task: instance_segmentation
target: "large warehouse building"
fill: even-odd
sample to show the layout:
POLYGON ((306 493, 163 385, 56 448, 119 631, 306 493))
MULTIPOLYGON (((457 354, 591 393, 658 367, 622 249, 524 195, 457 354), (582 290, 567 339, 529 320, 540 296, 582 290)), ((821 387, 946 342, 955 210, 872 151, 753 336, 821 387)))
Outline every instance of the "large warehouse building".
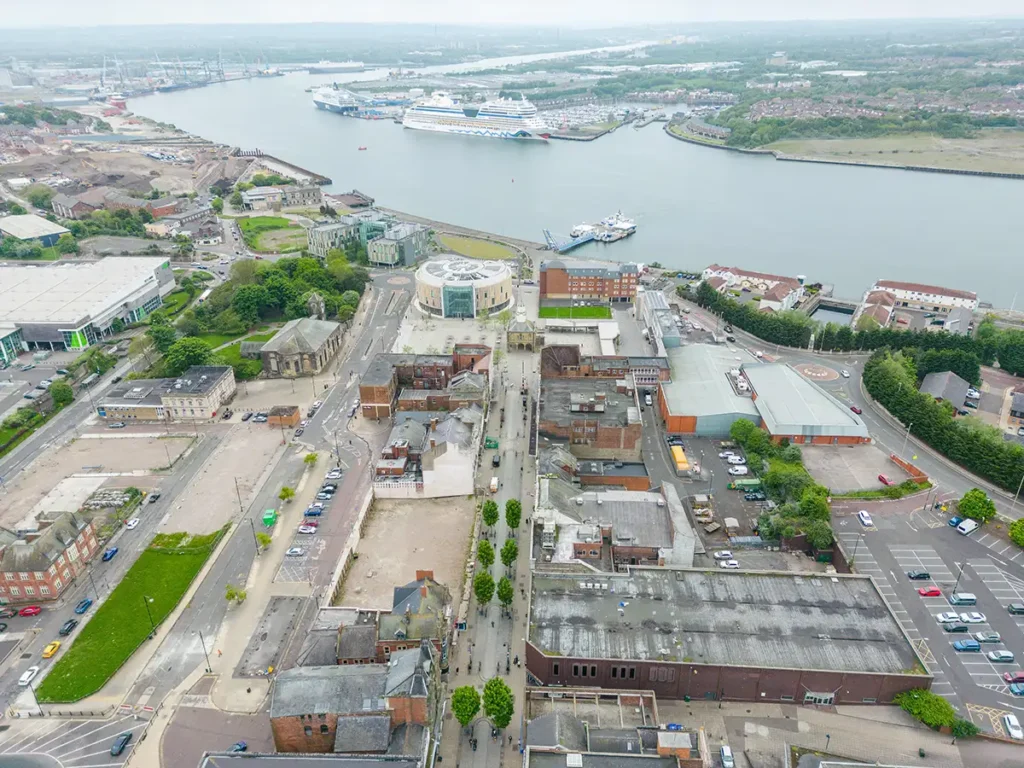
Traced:
POLYGON ((416 296, 420 308, 433 315, 449 318, 465 317, 472 318, 482 314, 492 314, 510 306, 513 300, 512 273, 508 265, 500 261, 483 261, 450 254, 427 261, 416 272, 416 296))
POLYGON ((731 425, 741 418, 752 421, 768 431, 774 439, 804 444, 853 444, 869 442, 870 437, 865 423, 845 405, 785 364, 762 363, 748 353, 717 345, 695 344, 666 350, 672 379, 659 385, 659 407, 667 432, 702 437, 728 437, 731 425))
POLYGON ((44 266, 0 266, 0 325, 8 324, 19 328, 22 343, 30 349, 51 349, 66 350, 83 349, 111 334, 116 319, 126 324, 137 322, 162 305, 163 297, 174 290, 175 283, 169 262, 162 258, 142 257, 110 257, 99 261, 64 263, 44 266))
POLYGON ((543 685, 654 691, 659 698, 689 698, 829 705, 890 703, 900 691, 931 687, 932 677, 872 580, 865 576, 628 567, 628 573, 602 574, 536 573, 533 578, 526 655, 527 669, 543 685))

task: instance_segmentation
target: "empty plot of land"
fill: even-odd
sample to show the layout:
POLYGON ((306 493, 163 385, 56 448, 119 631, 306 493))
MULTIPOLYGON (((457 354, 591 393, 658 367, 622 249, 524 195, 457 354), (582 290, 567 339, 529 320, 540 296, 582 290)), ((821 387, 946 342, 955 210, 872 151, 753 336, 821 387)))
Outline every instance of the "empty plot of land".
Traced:
POLYGON ((240 509, 234 484, 236 480, 243 502, 248 498, 255 484, 274 455, 281 441, 280 432, 260 424, 236 423, 211 457, 196 474, 186 491, 175 501, 172 528, 198 534, 211 533, 223 527, 240 509))
MULTIPOLYGON (((142 480, 149 472, 167 465, 168 454, 173 462, 194 442, 192 437, 125 437, 111 438, 79 439, 57 450, 47 451, 18 475, 15 481, 5 483, 9 493, 0 495, 0 525, 8 525, 17 522, 64 478, 78 474, 140 473, 142 480)), ((133 479, 130 484, 146 485, 133 479)))
POLYGON ((444 499, 409 500, 379 499, 374 502, 357 550, 359 556, 348 573, 338 605, 367 608, 386 608, 391 606, 394 587, 414 580, 416 570, 432 570, 437 581, 447 586, 452 593, 453 604, 458 605, 465 563, 468 553, 468 540, 474 513, 474 502, 468 498, 453 497, 444 499))
POLYGON ((496 260, 505 259, 513 259, 517 257, 516 252, 502 244, 470 237, 445 234, 437 237, 444 249, 472 258, 496 260))
POLYGON ((790 155, 849 162, 917 166, 1004 173, 1024 173, 1024 133, 1009 129, 992 129, 979 131, 977 137, 948 139, 932 135, 915 134, 862 139, 835 139, 779 141, 766 147, 790 155))
POLYGON ((889 459, 888 454, 873 445, 859 445, 857 446, 802 446, 804 465, 813 478, 819 483, 835 492, 845 492, 881 488, 877 475, 884 474, 896 484, 908 479, 908 475, 889 459))

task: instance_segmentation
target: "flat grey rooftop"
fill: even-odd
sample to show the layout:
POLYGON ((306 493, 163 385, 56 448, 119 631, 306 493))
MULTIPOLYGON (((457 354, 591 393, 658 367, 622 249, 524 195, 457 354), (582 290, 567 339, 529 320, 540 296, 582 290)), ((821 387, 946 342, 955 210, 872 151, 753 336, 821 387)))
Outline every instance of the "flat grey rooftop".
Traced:
POLYGON ((536 573, 530 620, 530 641, 544 653, 576 658, 687 661, 701 664, 898 674, 921 666, 917 656, 882 597, 867 577, 707 571, 692 569, 636 569, 627 574, 587 575, 536 573))
POLYGON ((786 364, 747 364, 741 369, 757 396, 755 405, 769 432, 774 435, 802 434, 807 435, 824 434, 868 438, 868 430, 861 418, 840 402, 786 364))
MULTIPOLYGON (((585 753, 583 760, 583 768, 621 768, 628 766, 638 768, 678 768, 678 762, 675 758, 665 757, 660 757, 655 753, 642 755, 632 754, 603 754, 585 753)), ((526 763, 527 768, 567 768, 566 752, 543 752, 530 749, 526 763)))
POLYGON ((205 754, 198 768, 419 768, 419 757, 369 756, 343 755, 283 754, 257 755, 250 753, 241 754, 205 754))
POLYGON ((585 419, 602 425, 623 427, 640 421, 640 415, 632 396, 616 392, 615 381, 606 380, 572 379, 543 379, 541 385, 540 419, 567 425, 572 421, 585 419), (591 398, 596 399, 604 394, 604 412, 571 411, 571 400, 589 402, 591 398))
POLYGON ((667 349, 672 381, 662 385, 669 411, 672 415, 701 416, 724 414, 744 414, 757 423, 758 412, 751 397, 738 395, 730 383, 728 372, 739 369, 745 363, 755 362, 755 358, 745 351, 731 350, 724 346, 696 344, 667 349))

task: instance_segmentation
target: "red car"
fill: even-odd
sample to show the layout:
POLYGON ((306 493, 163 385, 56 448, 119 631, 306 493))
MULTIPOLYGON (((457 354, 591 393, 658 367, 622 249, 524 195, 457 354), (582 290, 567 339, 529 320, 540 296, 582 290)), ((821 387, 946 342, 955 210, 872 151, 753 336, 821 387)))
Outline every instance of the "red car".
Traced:
POLYGON ((37 615, 41 612, 41 608, 38 606, 27 606, 19 611, 19 616, 33 616, 37 615))
POLYGON ((850 407, 850 410, 854 413, 858 415, 862 415, 862 409, 855 405, 850 407))
POLYGON ((1004 681, 1008 683, 1020 683, 1024 682, 1024 670, 1019 670, 1012 673, 1008 672, 1003 674, 1004 681))
POLYGON ((941 597, 943 592, 937 587, 933 586, 931 587, 924 588, 919 588, 918 591, 919 595, 923 597, 941 597))
POLYGON ((883 485, 888 486, 893 485, 892 480, 883 474, 879 474, 878 479, 883 485))

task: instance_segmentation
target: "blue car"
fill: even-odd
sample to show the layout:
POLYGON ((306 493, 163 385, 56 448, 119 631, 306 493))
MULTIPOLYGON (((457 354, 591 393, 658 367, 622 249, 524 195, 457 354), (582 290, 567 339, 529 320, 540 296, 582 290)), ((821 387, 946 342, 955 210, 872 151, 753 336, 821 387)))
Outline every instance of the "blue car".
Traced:
POLYGON ((1024 696, 1024 683, 1011 683, 1009 686, 1009 691, 1012 695, 1017 696, 1024 696))
POLYGON ((89 598, 85 598, 78 603, 74 610, 75 614, 81 615, 88 611, 92 604, 93 604, 93 600, 89 598))
POLYGON ((952 516, 948 521, 948 525, 951 527, 956 527, 962 522, 963 518, 956 516, 952 516))
POLYGON ((954 642, 953 645, 954 650, 961 652, 980 652, 981 646, 978 641, 972 639, 970 640, 959 640, 954 642))
POLYGON ((111 547, 105 551, 102 557, 102 561, 106 562, 110 561, 119 551, 118 547, 111 547))
POLYGON ((247 743, 244 741, 238 741, 227 750, 228 753, 241 753, 247 751, 247 743))

